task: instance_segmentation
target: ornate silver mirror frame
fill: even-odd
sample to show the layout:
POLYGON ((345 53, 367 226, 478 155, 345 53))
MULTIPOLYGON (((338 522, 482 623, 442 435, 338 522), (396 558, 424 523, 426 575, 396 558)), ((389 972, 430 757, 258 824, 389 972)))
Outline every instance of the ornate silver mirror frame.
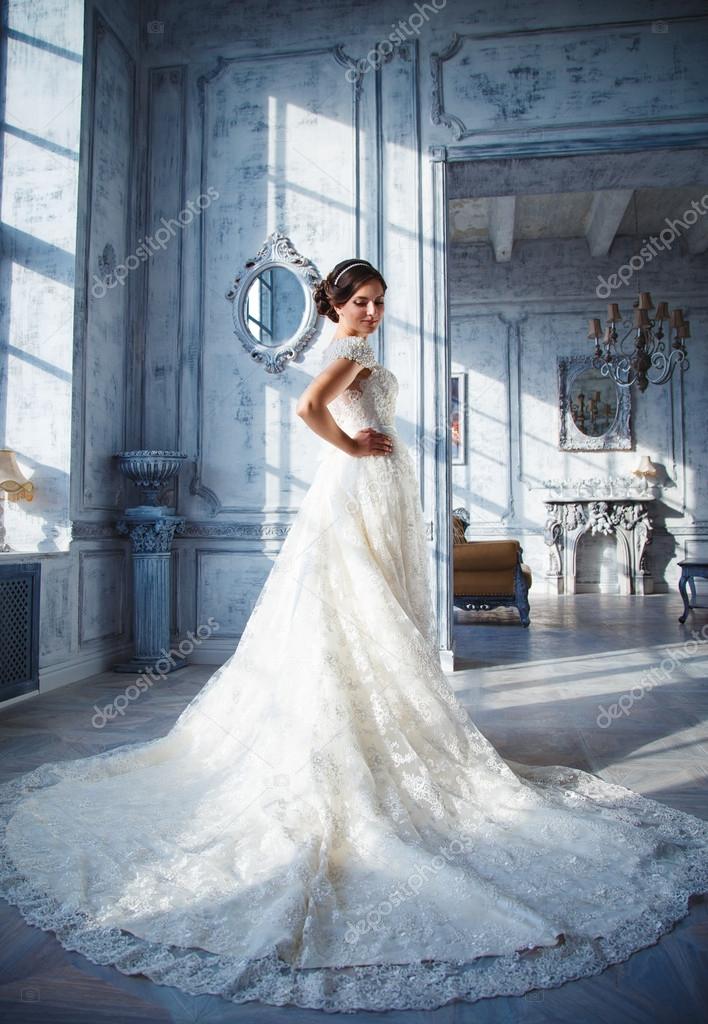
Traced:
MULTIPOLYGON (((253 259, 248 260, 225 296, 233 305, 234 332, 253 359, 264 364, 265 370, 270 373, 281 373, 298 352, 303 350, 315 332, 317 324, 317 313, 312 292, 320 276, 310 261, 295 250, 287 236, 276 231, 270 234, 264 244, 253 259), (298 324, 287 338, 267 344, 255 337, 249 327, 248 303, 250 290, 257 278, 266 271, 284 269, 293 274, 302 294, 304 308, 298 324)), ((274 289, 269 289, 272 301, 278 302, 274 289)))
MULTIPOLYGON (((630 423, 631 403, 631 389, 618 387, 610 378, 600 376, 600 371, 593 368, 593 356, 574 356, 558 361, 560 430, 559 435, 559 448, 567 451, 631 450, 633 446, 630 423), (579 429, 576 419, 578 412, 574 397, 579 386, 578 379, 589 370, 595 372, 604 389, 610 383, 616 392, 616 402, 614 413, 609 415, 606 428, 597 435, 579 429)), ((590 403, 590 397, 583 394, 581 398, 583 403, 590 403)))

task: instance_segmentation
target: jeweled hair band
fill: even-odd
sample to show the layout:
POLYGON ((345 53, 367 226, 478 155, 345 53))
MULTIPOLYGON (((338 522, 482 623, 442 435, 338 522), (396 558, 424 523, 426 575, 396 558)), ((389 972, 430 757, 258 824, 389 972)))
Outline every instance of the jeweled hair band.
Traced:
POLYGON ((363 262, 355 262, 349 266, 344 268, 337 276, 334 281, 335 286, 339 279, 343 274, 357 265, 367 266, 370 264, 363 262))

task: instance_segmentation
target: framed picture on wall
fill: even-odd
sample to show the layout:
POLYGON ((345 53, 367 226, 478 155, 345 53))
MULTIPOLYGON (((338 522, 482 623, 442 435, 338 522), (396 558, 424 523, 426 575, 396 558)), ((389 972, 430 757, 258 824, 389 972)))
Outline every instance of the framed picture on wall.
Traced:
POLYGON ((465 464, 467 460, 466 431, 466 419, 465 414, 467 398, 467 374, 463 372, 453 372, 451 378, 450 417, 452 464, 465 464))

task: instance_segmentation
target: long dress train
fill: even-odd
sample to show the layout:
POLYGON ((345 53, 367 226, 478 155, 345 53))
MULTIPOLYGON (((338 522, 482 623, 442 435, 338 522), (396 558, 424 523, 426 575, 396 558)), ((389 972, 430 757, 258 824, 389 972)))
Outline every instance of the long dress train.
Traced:
POLYGON ((393 373, 378 363, 366 338, 335 339, 324 360, 344 355, 371 369, 360 390, 346 390, 329 407, 348 434, 370 424, 395 438, 392 455, 355 459, 329 444, 232 656, 218 668, 164 737, 117 747, 95 756, 43 765, 0 787, 0 892, 31 924, 55 932, 60 942, 92 960, 196 994, 215 993, 238 1003, 254 1000, 336 1011, 434 1008, 451 1001, 525 992, 593 974, 654 942, 688 912, 688 897, 708 890, 708 823, 579 770, 563 766, 531 766, 503 759, 470 719, 441 670, 435 637, 423 520, 413 460, 397 436, 394 420, 398 383, 393 373))

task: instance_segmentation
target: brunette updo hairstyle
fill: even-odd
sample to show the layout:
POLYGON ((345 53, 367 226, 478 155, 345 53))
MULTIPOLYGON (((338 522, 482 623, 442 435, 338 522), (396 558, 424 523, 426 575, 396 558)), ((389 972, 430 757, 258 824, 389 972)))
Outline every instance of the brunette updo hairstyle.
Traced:
POLYGON ((334 303, 341 305, 347 302, 364 283, 372 279, 378 279, 385 293, 387 286, 382 276, 368 261, 356 259, 348 259, 337 264, 327 276, 314 287, 313 295, 317 310, 319 315, 328 317, 336 323, 339 321, 339 316, 334 307, 334 303))

